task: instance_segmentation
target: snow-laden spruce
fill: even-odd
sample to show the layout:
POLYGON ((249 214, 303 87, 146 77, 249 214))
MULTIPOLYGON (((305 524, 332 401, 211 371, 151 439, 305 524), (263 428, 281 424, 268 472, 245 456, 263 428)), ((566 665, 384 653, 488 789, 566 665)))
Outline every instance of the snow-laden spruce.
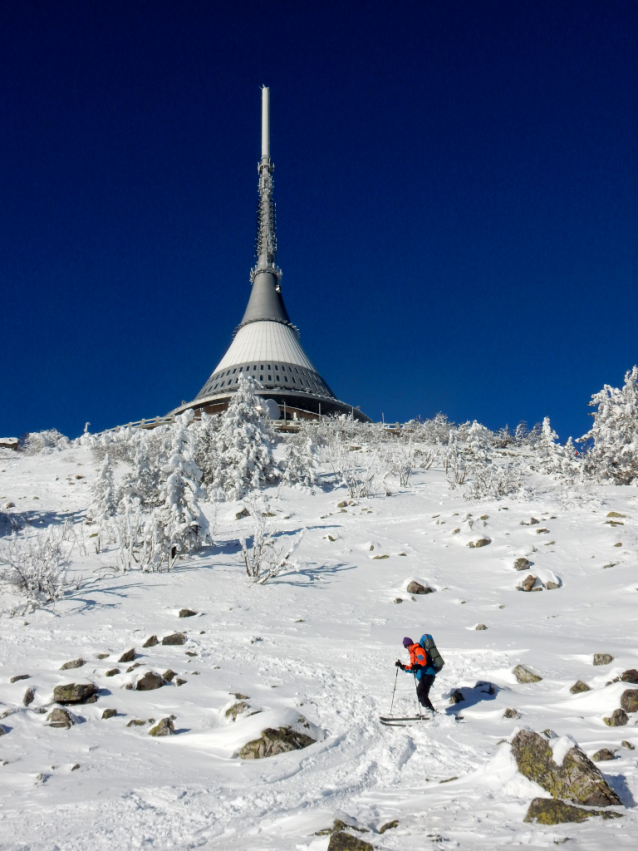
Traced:
POLYGON ((281 473, 273 457, 273 438, 263 410, 262 400, 255 394, 260 385, 253 378, 240 373, 237 390, 231 399, 227 410, 221 414, 215 442, 215 455, 213 475, 213 487, 227 500, 239 500, 251 490, 257 490, 277 479, 281 473))
POLYGON ((610 481, 616 484, 634 484, 638 482, 638 365, 631 370, 626 373, 623 387, 620 389, 605 385, 602 390, 592 396, 590 406, 597 409, 593 414, 594 422, 591 429, 578 442, 592 441, 593 445, 584 458, 587 473, 600 481, 610 481))

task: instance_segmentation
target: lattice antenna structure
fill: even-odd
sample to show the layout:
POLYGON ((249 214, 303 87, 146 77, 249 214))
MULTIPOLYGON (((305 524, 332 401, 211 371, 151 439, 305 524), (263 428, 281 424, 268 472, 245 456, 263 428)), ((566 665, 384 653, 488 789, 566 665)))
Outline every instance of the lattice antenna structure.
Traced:
POLYGON ((274 182, 273 178, 274 166, 270 157, 270 88, 263 86, 262 91, 262 136, 261 159, 258 165, 259 181, 258 187, 259 197, 257 212, 257 233, 255 247, 256 265, 251 271, 251 283, 253 283, 257 274, 261 272, 269 272, 274 275, 277 281, 277 289, 279 289, 282 273, 281 269, 276 265, 277 241, 276 232, 276 210, 273 198, 274 182))

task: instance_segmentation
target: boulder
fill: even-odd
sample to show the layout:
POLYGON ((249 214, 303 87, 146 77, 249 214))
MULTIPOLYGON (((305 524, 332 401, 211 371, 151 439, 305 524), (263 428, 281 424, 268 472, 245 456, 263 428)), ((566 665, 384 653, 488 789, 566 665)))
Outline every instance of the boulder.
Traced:
POLYGON ((529 574, 521 583, 518 587, 521 591, 527 592, 531 592, 534 588, 536 584, 537 578, 533 574, 529 574))
POLYGON ((132 719, 127 723, 127 727, 139 726, 143 726, 147 723, 146 722, 145 720, 137 719, 132 719))
POLYGON ((379 834, 383 834, 388 830, 397 828, 399 824, 399 820, 393 820, 388 822, 381 826, 378 830, 379 834))
POLYGON ((117 675, 121 672, 119 668, 113 668, 106 671, 105 674, 106 677, 112 677, 117 675))
POLYGON ((185 634, 181 633, 175 633, 164 637, 162 640, 162 645, 184 645, 187 641, 185 634))
POLYGON ((57 686, 54 689, 53 701, 62 705, 79 704, 88 702, 90 698, 97 695, 98 690, 96 685, 92 683, 71 683, 57 686))
POLYGON ((124 663, 133 662, 136 657, 135 649, 131 648, 122 654, 118 661, 120 663, 124 663))
POLYGON ((531 566, 531 562, 526 558, 520 557, 515 560, 514 564, 514 568, 518 571, 529 570, 531 566))
POLYGON ((149 731, 149 735, 156 737, 160 737, 174 735, 175 732, 173 722, 173 716, 161 719, 159 723, 149 731))
POLYGON ((593 664, 596 666, 602 666, 610 664, 614 661, 614 657, 612 655, 605 653, 595 653, 593 659, 593 664))
POLYGON ((547 590, 554 590, 560 588, 560 583, 550 580, 546 582, 545 586, 547 590))
POLYGON ((108 658, 109 658, 110 654, 108 653, 99 653, 95 656, 98 660, 102 660, 108 658))
POLYGON ((621 818, 621 814, 611 811, 587 809, 570 805, 558 800, 543 798, 535 798, 531 803, 525 818, 524 822, 534 822, 546 825, 553 825, 565 823, 576 823, 583 822, 592 817, 598 816, 604 819, 621 818))
POLYGON ((610 717, 603 719, 605 724, 610 727, 625 726, 628 722, 629 719, 627 714, 624 709, 616 709, 610 717))
POLYGON ((299 733, 288 726, 279 728, 267 728, 263 730, 260 738, 247 743, 238 751, 238 756, 243 759, 258 759, 270 757, 286 752, 306 748, 316 741, 304 733, 299 733))
POLYGON ((114 709, 110 708, 104 710, 101 718, 106 720, 116 716, 118 712, 114 709))
POLYGON ((159 642, 157 637, 156 635, 152 635, 146 640, 142 646, 144 647, 142 648, 147 648, 156 646, 159 642))
POLYGON ((426 594, 433 593, 434 589, 429 586, 422 584, 413 579, 407 586, 406 593, 420 595, 426 594))
POLYGON ((12 677, 11 676, 10 682, 13 683, 24 680, 30 678, 30 675, 24 674, 20 674, 22 675, 16 675, 12 677))
POLYGON ((491 539, 487 537, 483 537, 475 541, 471 541, 466 545, 470 548, 481 548, 491 544, 491 539))
POLYGON ((594 754, 592 758, 594 762, 607 761, 612 761, 616 758, 614 753, 610 749, 606 748, 602 748, 594 754))
POLYGON ((70 661, 65 663, 61 666, 60 670, 64 670, 75 669, 84 666, 85 662, 82 658, 78 658, 78 659, 70 661))
POLYGON ((561 766, 554 762, 552 749, 547 739, 540 734, 527 730, 519 730, 512 742, 512 752, 517 763, 519 772, 532 781, 537 783, 556 799, 566 799, 574 803, 592 806, 613 806, 620 805, 621 801, 616 793, 608 784, 601 772, 576 744, 566 753, 561 766))
POLYGON ((249 704, 244 701, 240 701, 233 704, 225 713, 225 718, 231 718, 234 723, 238 715, 246 712, 249 708, 249 704))
POLYGON ((475 630, 482 631, 486 630, 489 628, 484 624, 480 623, 476 625, 475 630))
POLYGON ((135 682, 135 689, 141 691, 154 690, 160 688, 164 683, 163 678, 158 674, 152 671, 148 671, 139 679, 135 682))
POLYGON ((197 615, 197 612, 187 608, 186 608, 179 610, 179 618, 188 618, 197 615))
MULTIPOLYGON (((4 726, 0 724, 0 736, 6 735, 7 731, 4 726)), ((0 762, 0 765, 5 764, 5 763, 0 762)))
POLYGON ((171 669, 169 669, 164 672, 162 676, 165 681, 170 683, 178 675, 171 669))
POLYGON ((580 680, 578 680, 570 689, 571 694, 576 694, 584 692, 591 690, 587 684, 580 680))
POLYGON ((23 699, 23 704, 25 707, 30 705, 33 701, 35 697, 35 688, 31 687, 25 691, 23 699))
POLYGON ((542 677, 536 674, 535 674, 526 667, 522 665, 518 665, 514 668, 513 672, 518 682, 522 684, 527 684, 541 681, 542 677))
POLYGON ((330 840, 327 851, 374 851, 374 846, 367 842, 344 831, 333 832, 330 840))
POLYGON ((516 710, 512 708, 507 708, 503 715, 504 718, 513 719, 518 719, 521 717, 520 713, 516 710))
POLYGON ((630 713, 638 712, 638 689, 628 689, 623 692, 620 699, 621 707, 625 712, 630 713))
MULTIPOLYGON (((176 687, 177 686, 181 686, 187 683, 187 681, 182 678, 178 677, 175 680, 176 687)), ((196 673, 198 672, 193 672, 196 673)))
POLYGON ((638 670, 634 669, 630 669, 622 673, 620 678, 622 681, 627 682, 634 684, 638 684, 638 670))
POLYGON ((74 723, 71 715, 66 710, 58 708, 54 708, 47 717, 47 720, 52 728, 62 728, 69 729, 74 723))
POLYGON ((630 742, 624 739, 621 743, 622 747, 623 747, 630 750, 635 750, 635 746, 630 742))
POLYGON ((236 512, 235 517, 235 519, 239 520, 243 518, 251 516, 250 515, 250 513, 246 507, 243 507, 240 511, 236 512))

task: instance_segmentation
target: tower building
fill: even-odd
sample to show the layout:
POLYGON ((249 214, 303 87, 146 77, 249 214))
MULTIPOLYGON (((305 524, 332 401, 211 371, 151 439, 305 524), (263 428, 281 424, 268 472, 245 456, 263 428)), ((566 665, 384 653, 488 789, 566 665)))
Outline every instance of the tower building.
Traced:
POLYGON ((241 322, 235 332, 231 345, 194 400, 181 406, 171 413, 176 414, 188 409, 204 410, 208 413, 219 413, 225 409, 237 387, 241 373, 253 376, 260 384, 259 395, 265 399, 268 412, 273 419, 312 418, 334 414, 347 413, 362 421, 370 421, 359 409, 338 400, 327 383, 313 365, 300 343, 298 329, 292 324, 284 303, 281 284, 282 272, 276 263, 277 247, 273 176, 274 168, 270 155, 270 90, 262 87, 261 158, 258 165, 259 181, 258 223, 255 248, 256 262, 250 273, 251 293, 241 322))

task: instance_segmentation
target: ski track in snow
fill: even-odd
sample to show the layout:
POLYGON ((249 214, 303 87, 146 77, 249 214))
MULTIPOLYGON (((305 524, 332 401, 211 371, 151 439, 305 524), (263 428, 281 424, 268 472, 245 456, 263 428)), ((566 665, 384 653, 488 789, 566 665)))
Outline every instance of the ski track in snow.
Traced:
MULTIPOLYGON (((547 848, 568 837, 571 849, 634 848, 637 829, 638 753, 621 747, 622 739, 638 745, 635 715, 626 727, 607 728, 602 719, 617 707, 625 684, 607 684, 627 668, 636 667, 638 500, 631 488, 595 487, 585 501, 560 501, 544 480, 535 499, 472 504, 450 491, 440 470, 416 475, 410 488, 339 510, 345 491, 272 490, 269 502, 277 528, 287 532, 309 529, 297 555, 300 568, 261 587, 248 586, 234 541, 251 530, 251 520, 227 521, 224 505, 218 512, 217 546, 181 564, 170 574, 96 574, 115 562, 111 551, 83 556, 74 550, 72 573, 85 582, 56 607, 0 621, 0 720, 8 734, 0 737, 0 851, 64 851, 128 849, 243 849, 250 851, 326 851, 329 839, 313 835, 341 816, 373 831, 365 836, 377 849, 440 849, 547 848), (603 746, 618 750, 616 761, 599 764, 627 805, 622 820, 547 827, 522 822, 531 798, 543 792, 514 772, 505 740, 520 725, 572 735, 589 755, 603 746), (383 728, 377 717, 388 713, 404 634, 416 638, 431 631, 447 664, 431 692, 439 713, 433 720, 401 728, 383 728), (261 715, 225 719, 237 691, 274 727, 299 712, 322 732, 315 746, 266 760, 245 763, 232 755, 240 745, 260 734, 261 715), (54 685, 86 678, 100 686, 99 702, 70 709, 77 722, 70 731, 49 728, 38 708, 50 705, 54 685), (511 567, 518 556, 529 557, 535 570, 554 573, 563 583, 558 590, 524 594, 515 588, 527 574, 511 567), (145 693, 124 689, 145 668, 161 673, 170 667, 188 682, 145 693), (127 728, 129 719, 158 719, 174 713, 177 736, 153 740, 146 726, 127 728), (187 645, 141 649, 146 637, 186 630, 187 645), (521 662, 543 675, 540 683, 520 686, 511 672, 521 662), (410 578, 429 582, 436 592, 412 599, 404 589, 410 578), (118 656, 134 645, 141 667, 128 674, 118 656), (604 522, 610 509, 628 515, 617 528, 604 522), (593 667, 594 652, 612 653, 611 665, 593 667), (81 656, 87 663, 77 670, 59 671, 61 664, 81 656), (573 696, 568 688, 580 678, 593 690, 573 696), (28 709, 21 704, 26 687, 35 687, 36 699, 28 709), (487 534, 488 547, 468 549, 468 541, 487 534), (399 827, 379 836, 379 825, 399 818, 399 827), (450 707, 449 696, 460 687, 466 701, 450 707), (507 706, 521 712, 521 721, 503 719, 507 706), (195 618, 177 619, 182 606, 199 612, 195 618), (494 684, 494 695, 474 686, 481 681, 494 684), (119 710, 116 718, 101 720, 107 706, 119 710), (29 674, 30 679, 9 683, 16 674, 29 674), (115 666, 123 673, 104 677, 115 666)), ((5 452, 0 459, 0 499, 16 502, 9 512, 37 529, 70 518, 79 534, 95 470, 90 451, 75 447, 55 454, 25 457, 5 452)), ((412 715, 416 707, 413 679, 399 671, 393 714, 412 715)))

